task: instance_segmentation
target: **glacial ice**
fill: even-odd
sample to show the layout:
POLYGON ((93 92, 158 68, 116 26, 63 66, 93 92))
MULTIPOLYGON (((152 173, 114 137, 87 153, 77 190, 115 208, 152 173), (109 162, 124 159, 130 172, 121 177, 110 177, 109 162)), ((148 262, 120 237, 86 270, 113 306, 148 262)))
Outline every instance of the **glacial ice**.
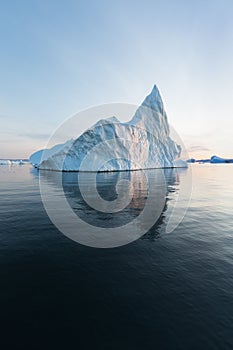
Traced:
POLYGON ((68 140, 66 143, 57 145, 52 148, 38 151, 31 155, 30 162, 36 167, 40 169, 64 171, 118 171, 157 168, 187 167, 187 163, 179 158, 181 151, 181 146, 174 142, 169 136, 170 132, 167 117, 161 97, 158 89, 155 85, 152 91, 146 98, 142 104, 136 111, 132 119, 128 122, 123 123, 114 117, 100 120, 77 138, 68 140))
POLYGON ((210 162, 211 163, 233 163, 233 159, 227 159, 219 157, 215 155, 211 157, 210 162))
POLYGON ((22 165, 28 163, 28 161, 24 160, 16 160, 4 159, 0 159, 0 165, 10 165, 8 166, 16 165, 22 165))
POLYGON ((209 163, 213 164, 224 163, 233 163, 233 159, 219 157, 219 156, 214 155, 213 157, 212 155, 210 159, 196 159, 192 158, 186 161, 189 163, 209 163))

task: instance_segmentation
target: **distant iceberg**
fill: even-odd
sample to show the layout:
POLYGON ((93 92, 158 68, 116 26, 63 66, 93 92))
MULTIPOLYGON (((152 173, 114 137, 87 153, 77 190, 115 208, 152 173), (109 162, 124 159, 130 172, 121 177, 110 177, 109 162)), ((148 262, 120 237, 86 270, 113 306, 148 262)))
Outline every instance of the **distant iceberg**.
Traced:
POLYGON ((211 163, 233 163, 233 159, 228 159, 219 157, 214 155, 214 156, 211 157, 210 162, 211 163))
POLYGON ((0 165, 10 165, 8 166, 17 165, 22 165, 28 163, 28 161, 26 160, 17 160, 19 159, 15 160, 17 159, 12 160, 6 159, 0 159, 0 165))
POLYGON ((167 117, 161 97, 158 89, 155 85, 153 90, 146 98, 133 117, 129 122, 123 123, 114 117, 99 121, 77 138, 69 140, 66 143, 57 145, 49 149, 39 151, 32 154, 29 161, 36 167, 46 170, 69 171, 117 171, 156 168, 187 167, 187 162, 179 159, 181 151, 181 146, 175 143, 170 137, 170 132, 167 117))
POLYGON ((233 163, 233 159, 222 158, 215 155, 213 156, 209 159, 201 159, 195 160, 197 159, 192 158, 186 161, 189 163, 209 163, 213 164, 222 163, 233 163))

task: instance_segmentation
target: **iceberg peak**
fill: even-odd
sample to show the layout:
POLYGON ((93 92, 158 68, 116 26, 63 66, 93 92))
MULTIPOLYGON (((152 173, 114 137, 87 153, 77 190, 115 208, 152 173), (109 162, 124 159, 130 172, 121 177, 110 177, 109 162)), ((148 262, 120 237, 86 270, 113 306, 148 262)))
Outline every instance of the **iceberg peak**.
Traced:
POLYGON ((151 92, 150 95, 155 95, 155 96, 159 95, 160 97, 160 93, 158 88, 156 84, 155 83, 151 92))
POLYGON ((170 132, 166 114, 161 96, 159 90, 155 84, 151 92, 144 100, 141 105, 137 110, 132 120, 132 124, 137 125, 141 127, 146 127, 146 130, 152 130, 159 139, 163 133, 168 137, 170 132))
POLYGON ((155 84, 151 92, 145 99, 142 104, 142 106, 150 108, 159 112, 162 114, 164 113, 164 107, 160 92, 159 91, 158 87, 155 84))

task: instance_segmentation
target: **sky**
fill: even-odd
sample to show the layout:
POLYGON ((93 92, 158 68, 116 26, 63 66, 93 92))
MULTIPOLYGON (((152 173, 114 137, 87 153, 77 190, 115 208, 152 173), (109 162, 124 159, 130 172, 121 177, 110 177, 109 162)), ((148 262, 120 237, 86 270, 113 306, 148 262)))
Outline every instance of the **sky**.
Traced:
MULTIPOLYGON (((0 1, 0 158, 27 158, 35 151, 45 146, 50 135, 64 120, 82 110, 98 105, 115 102, 135 104, 140 104, 155 84, 159 87, 168 116, 168 120, 182 139, 190 155, 194 157, 207 157, 215 154, 225 157, 233 157, 233 20, 233 0, 227 0, 157 0, 131 1, 127 0, 109 1, 36 0, 0 1)), ((83 120, 83 127, 88 122, 83 120)))

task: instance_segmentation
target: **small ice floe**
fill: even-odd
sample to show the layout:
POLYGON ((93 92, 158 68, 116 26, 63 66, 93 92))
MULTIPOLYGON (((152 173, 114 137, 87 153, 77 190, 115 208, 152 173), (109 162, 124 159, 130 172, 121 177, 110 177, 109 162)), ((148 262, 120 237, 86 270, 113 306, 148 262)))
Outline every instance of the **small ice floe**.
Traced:
POLYGON ((0 159, 0 165, 11 165, 12 163, 10 160, 0 159))
POLYGON ((24 160, 18 160, 4 159, 0 159, 0 165, 4 165, 13 166, 23 165, 28 163, 28 161, 24 160))

